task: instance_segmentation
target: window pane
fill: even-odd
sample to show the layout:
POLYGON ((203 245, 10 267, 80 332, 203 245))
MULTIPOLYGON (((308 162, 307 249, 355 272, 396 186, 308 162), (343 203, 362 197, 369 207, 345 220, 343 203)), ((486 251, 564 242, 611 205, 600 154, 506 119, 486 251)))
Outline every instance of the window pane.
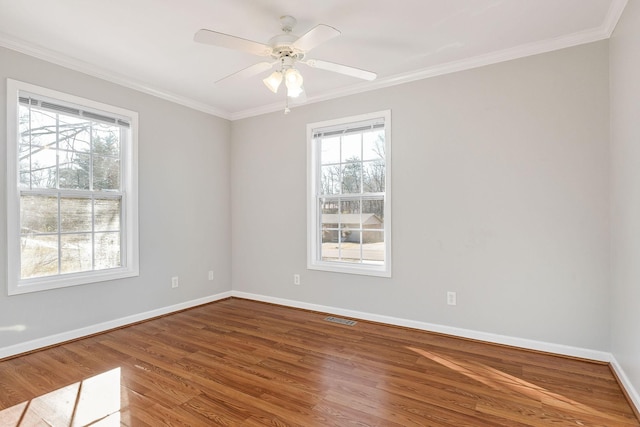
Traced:
POLYGON ((339 226, 338 213, 339 201, 332 199, 322 199, 319 201, 321 209, 322 242, 338 242, 339 226))
MULTIPOLYGON (((31 150, 30 169, 31 167, 31 188, 56 188, 57 182, 57 150, 33 146, 31 150)), ((29 167, 27 163, 22 164, 29 167)))
POLYGON ((326 242, 324 239, 324 232, 323 235, 323 239, 322 244, 320 250, 320 259, 324 261, 339 261, 339 244, 337 240, 337 235, 334 241, 331 237, 326 242))
POLYGON ((89 171, 90 155, 71 151, 65 151, 59 150, 60 172, 60 181, 59 185, 61 189, 76 189, 89 190, 89 171))
POLYGON ((345 226, 340 230, 341 238, 341 243, 349 243, 360 244, 362 240, 360 240, 362 236, 361 231, 354 227, 345 226))
POLYGON ((342 156, 341 160, 343 163, 348 162, 354 162, 361 161, 361 134, 349 134, 342 137, 342 156))
POLYGON ((58 274, 58 240, 57 235, 23 235, 20 240, 21 246, 21 250, 20 254, 21 260, 21 278, 24 279, 58 274))
POLYGON ((321 190, 321 194, 340 194, 340 169, 341 169, 339 165, 331 165, 329 166, 322 166, 321 190))
POLYGON ((20 222, 21 234, 38 233, 48 233, 57 232, 58 228, 58 210, 57 197, 37 195, 22 195, 20 198, 20 222))
POLYGON ((324 261, 336 261, 354 263, 360 263, 361 259, 361 247, 360 243, 348 242, 323 242, 321 249, 321 259, 324 261))
POLYGON ((59 148, 65 150, 88 153, 90 150, 90 124, 87 120, 75 117, 60 115, 59 118, 59 148))
POLYGON ((342 200, 340 203, 340 214, 339 218, 340 224, 340 242, 360 243, 360 238, 361 219, 360 210, 360 200, 342 200))
POLYGON ((120 240, 120 236, 118 232, 112 232, 108 233, 95 233, 95 269, 97 270, 120 267, 121 265, 120 240))
POLYGON ((360 234, 358 231, 357 233, 353 233, 354 235, 349 241, 343 242, 339 244, 340 260, 344 262, 359 263, 361 259, 361 246, 359 242, 360 234))
POLYGON ((96 199, 94 203, 95 214, 95 231, 120 231, 120 221, 121 199, 96 199))
POLYGON ((333 164, 340 163, 340 137, 334 137, 332 138, 325 138, 321 140, 321 164, 333 164))
POLYGON ((363 251, 363 263, 374 264, 384 264, 385 252, 384 235, 383 231, 364 230, 363 233, 363 243, 362 247, 363 251))
POLYGON ((367 132, 363 134, 363 161, 372 160, 385 160, 385 149, 384 130, 377 130, 375 131, 367 132))
POLYGON ((322 238, 323 248, 325 243, 338 243, 339 230, 334 228, 329 227, 327 226, 328 227, 324 227, 323 226, 321 240, 322 238))
POLYGON ((385 176, 386 170, 384 161, 381 161, 372 161, 363 163, 363 184, 364 192, 385 192, 385 176))
POLYGON ((60 198, 61 232, 92 232, 92 200, 89 198, 60 198))
POLYGON ((30 136, 30 141, 31 145, 44 147, 45 146, 52 149, 56 149, 57 135, 57 121, 55 113, 44 111, 40 111, 32 108, 31 113, 30 129, 25 129, 26 135, 24 133, 23 136, 30 136))
POLYGON ((71 273, 75 272, 88 271, 92 269, 92 242, 91 233, 81 233, 77 234, 71 234, 61 235, 61 273, 71 273))
POLYGON ((347 194, 360 193, 361 191, 362 167, 362 163, 347 163, 342 168, 342 193, 347 194))
POLYGON ((383 228, 384 218, 384 199, 364 199, 362 202, 362 206, 363 218, 365 218, 363 222, 365 226, 372 226, 377 224, 381 225, 377 228, 383 228))
POLYGON ((360 224, 360 202, 359 198, 354 200, 341 200, 340 203, 341 223, 345 223, 360 224))
POLYGON ((339 201, 335 199, 320 199, 321 206, 322 220, 323 224, 335 224, 335 226, 331 225, 334 228, 338 228, 338 219, 339 205, 339 201))
POLYGON ((92 141, 93 145, 93 152, 97 155, 119 157, 120 153, 120 128, 115 126, 98 123, 94 123, 93 132, 93 137, 92 141))
POLYGON ((93 167, 93 173, 94 179, 93 186, 94 190, 120 190, 120 161, 115 158, 98 156, 94 156, 93 167))

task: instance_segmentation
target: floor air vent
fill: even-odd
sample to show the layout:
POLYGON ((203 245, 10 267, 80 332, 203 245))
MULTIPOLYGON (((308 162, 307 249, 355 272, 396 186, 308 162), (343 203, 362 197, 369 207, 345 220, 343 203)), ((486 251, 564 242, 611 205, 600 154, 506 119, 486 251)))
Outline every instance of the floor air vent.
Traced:
POLYGON ((349 326, 353 326, 357 324, 357 322, 356 321, 339 318, 329 316, 324 319, 325 320, 331 322, 345 325, 349 326))

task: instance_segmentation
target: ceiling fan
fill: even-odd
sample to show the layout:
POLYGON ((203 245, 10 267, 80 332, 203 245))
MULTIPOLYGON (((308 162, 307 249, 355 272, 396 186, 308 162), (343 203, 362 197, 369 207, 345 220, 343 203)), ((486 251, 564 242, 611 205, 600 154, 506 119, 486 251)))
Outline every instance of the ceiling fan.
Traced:
POLYGON ((276 94, 283 79, 287 88, 287 97, 299 97, 303 92, 303 77, 295 67, 298 62, 311 67, 331 71, 369 81, 375 80, 377 75, 373 72, 322 60, 306 58, 308 52, 319 45, 341 34, 339 30, 327 25, 319 24, 300 37, 295 36, 292 31, 297 21, 291 16, 286 15, 280 18, 283 33, 273 37, 265 44, 218 32, 206 29, 202 29, 196 32, 194 40, 198 42, 245 52, 271 59, 253 65, 225 77, 216 82, 226 81, 250 77, 271 69, 278 64, 278 69, 269 76, 263 80, 266 86, 276 94))

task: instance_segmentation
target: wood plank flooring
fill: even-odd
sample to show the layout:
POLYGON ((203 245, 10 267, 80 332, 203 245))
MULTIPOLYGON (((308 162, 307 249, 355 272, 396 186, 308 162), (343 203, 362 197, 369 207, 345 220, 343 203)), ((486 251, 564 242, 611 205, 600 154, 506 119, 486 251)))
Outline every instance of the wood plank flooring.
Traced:
POLYGON ((233 426, 510 426, 640 426, 611 371, 607 365, 486 344, 434 334, 359 321, 354 327, 327 322, 321 314, 239 299, 229 299, 0 362, 0 426, 233 426))

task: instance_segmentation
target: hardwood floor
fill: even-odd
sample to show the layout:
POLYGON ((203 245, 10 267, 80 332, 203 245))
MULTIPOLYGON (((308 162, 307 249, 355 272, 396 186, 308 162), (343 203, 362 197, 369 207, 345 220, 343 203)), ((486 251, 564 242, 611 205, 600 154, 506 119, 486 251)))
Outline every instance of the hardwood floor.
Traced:
POLYGON ((327 322, 321 314, 239 299, 229 299, 0 362, 0 426, 161 426, 403 426, 640 426, 639 422, 607 365, 548 355, 360 321, 354 327, 327 322))

